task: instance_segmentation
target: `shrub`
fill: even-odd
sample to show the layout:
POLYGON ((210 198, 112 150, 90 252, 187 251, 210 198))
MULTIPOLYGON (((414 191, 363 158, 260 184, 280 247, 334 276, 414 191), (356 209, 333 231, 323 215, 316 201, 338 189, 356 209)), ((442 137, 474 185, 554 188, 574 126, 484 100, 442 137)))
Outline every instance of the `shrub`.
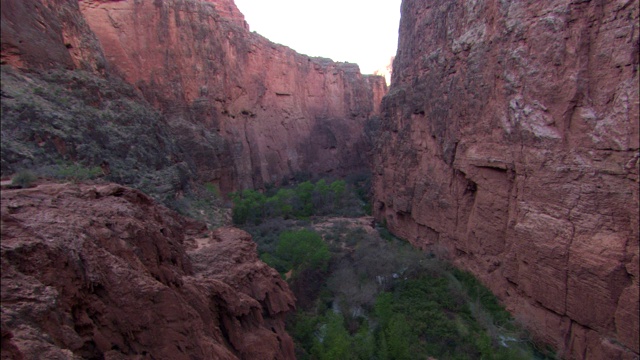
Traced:
POLYGON ((509 324, 512 320, 511 316, 499 303, 495 295, 478 281, 471 273, 457 269, 452 270, 453 275, 464 287, 470 299, 470 301, 478 303, 478 307, 487 311, 494 322, 499 326, 504 326, 509 324))
POLYGON ((37 178, 31 171, 25 170, 21 170, 12 177, 11 185, 15 187, 24 188, 31 187, 33 182, 37 180, 37 178))
POLYGON ((264 216, 264 206, 266 201, 266 197, 257 191, 248 189, 241 192, 231 193, 230 195, 234 204, 233 213, 233 223, 241 225, 250 222, 256 224, 261 223, 264 216))
POLYGON ((59 163, 55 172, 54 176, 58 178, 71 180, 75 182, 76 181, 83 181, 96 178, 102 174, 102 169, 98 166, 90 167, 86 167, 81 164, 77 163, 64 163, 59 163))

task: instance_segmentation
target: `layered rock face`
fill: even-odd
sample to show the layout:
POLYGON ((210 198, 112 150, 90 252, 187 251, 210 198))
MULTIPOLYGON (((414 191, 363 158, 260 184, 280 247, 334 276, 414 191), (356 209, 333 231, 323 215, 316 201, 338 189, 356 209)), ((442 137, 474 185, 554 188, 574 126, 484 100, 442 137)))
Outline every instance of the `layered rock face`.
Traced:
POLYGON ((2 7, 2 62, 22 68, 78 68, 112 76, 118 73, 166 116, 166 131, 182 151, 182 157, 200 180, 219 184, 223 191, 260 187, 301 173, 342 175, 367 170, 370 163, 370 142, 364 134, 365 121, 379 113, 380 98, 387 92, 383 77, 361 75, 357 65, 304 56, 250 32, 242 15, 231 0, 199 1, 113 1, 29 0, 24 2, 10 1, 2 7))
POLYGON ((96 38, 91 32, 79 11, 77 2, 68 0, 26 0, 24 1, 3 1, 1 10, 2 28, 2 41, 0 58, 3 65, 7 64, 24 69, 41 69, 61 67, 69 69, 78 68, 89 69, 102 73, 107 65, 96 38))
POLYGON ((420 247, 447 255, 482 279, 539 339, 552 345, 567 358, 596 359, 632 359, 638 357, 638 275, 638 160, 638 1, 447 1, 405 0, 402 6, 399 48, 394 63, 392 85, 383 103, 382 128, 374 160, 375 216, 397 234, 420 247))
POLYGON ((247 233, 239 229, 223 228, 210 233, 203 231, 203 225, 192 222, 157 204, 141 192, 113 184, 94 185, 42 184, 32 189, 2 190, 1 231, 2 280, 1 284, 2 358, 19 359, 84 359, 93 358, 116 359, 294 359, 293 342, 284 330, 284 315, 293 309, 294 297, 287 285, 276 272, 258 259, 255 245, 247 233))
POLYGON ((355 64, 335 63, 326 59, 310 58, 249 32, 240 14, 231 1, 198 2, 194 1, 153 1, 79 2, 87 22, 100 41, 108 61, 143 92, 147 98, 168 114, 170 125, 183 131, 175 131, 181 144, 194 159, 200 177, 207 181, 220 182, 223 189, 260 187, 264 184, 275 182, 299 172, 344 174, 352 171, 365 170, 368 163, 368 148, 363 129, 366 120, 378 112, 378 102, 387 90, 383 78, 362 76, 355 64), (206 143, 209 133, 221 136, 225 141, 224 150, 233 161, 229 164, 217 164, 198 144, 206 143))

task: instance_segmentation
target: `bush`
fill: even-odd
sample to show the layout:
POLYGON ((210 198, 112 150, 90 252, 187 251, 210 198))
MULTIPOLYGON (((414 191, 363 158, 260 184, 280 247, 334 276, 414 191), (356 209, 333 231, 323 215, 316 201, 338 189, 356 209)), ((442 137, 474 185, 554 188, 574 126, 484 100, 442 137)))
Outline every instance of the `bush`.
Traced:
POLYGON ((344 320, 342 316, 332 312, 328 312, 324 323, 320 330, 319 338, 311 349, 311 353, 317 358, 321 360, 350 359, 354 359, 354 354, 352 352, 352 340, 350 335, 344 325, 344 320))
POLYGON ((26 188, 31 187, 33 182, 37 180, 37 177, 30 171, 26 170, 22 170, 15 174, 12 178, 11 184, 13 187, 26 188))
POLYGON ((478 303, 478 307, 486 310, 496 325, 501 326, 509 325, 512 321, 511 315, 502 307, 493 293, 479 282, 472 274, 458 269, 453 269, 452 271, 453 275, 463 286, 466 290, 470 301, 478 303))
POLYGON ((204 186, 207 191, 213 196, 216 198, 220 198, 220 190, 218 185, 210 182, 206 182, 204 186))
POLYGON ((512 320, 493 295, 470 274, 456 269, 447 263, 413 248, 410 244, 394 236, 384 226, 375 234, 362 228, 354 229, 349 222, 332 221, 332 226, 321 224, 317 227, 322 235, 310 230, 288 231, 282 230, 309 226, 301 220, 292 220, 315 215, 341 212, 352 208, 355 197, 351 183, 320 180, 314 184, 308 181, 288 189, 273 189, 266 195, 253 191, 245 191, 235 195, 236 216, 243 216, 246 222, 260 223, 248 228, 257 243, 262 259, 282 274, 291 271, 293 276, 288 281, 298 300, 298 313, 288 320, 287 327, 296 342, 296 357, 301 359, 406 359, 435 357, 440 359, 532 359, 533 355, 528 343, 512 327, 512 320), (514 339, 506 347, 499 342, 506 337, 514 339))
POLYGON ((86 167, 81 164, 77 163, 62 163, 62 162, 58 164, 55 175, 58 178, 71 180, 75 182, 80 181, 84 181, 95 178, 102 175, 102 169, 98 166, 90 167, 86 167))

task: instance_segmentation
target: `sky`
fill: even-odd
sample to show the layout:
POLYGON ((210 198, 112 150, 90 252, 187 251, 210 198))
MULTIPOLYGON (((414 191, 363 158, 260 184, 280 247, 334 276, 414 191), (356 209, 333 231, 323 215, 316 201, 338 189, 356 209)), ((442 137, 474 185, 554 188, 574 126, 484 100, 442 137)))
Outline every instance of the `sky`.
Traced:
POLYGON ((320 56, 341 62, 346 61, 358 64, 362 74, 372 74, 375 70, 383 68, 389 63, 389 59, 396 54, 401 0, 235 0, 236 5, 243 14, 251 30, 257 32, 272 41, 289 47, 302 54, 310 56, 320 56))

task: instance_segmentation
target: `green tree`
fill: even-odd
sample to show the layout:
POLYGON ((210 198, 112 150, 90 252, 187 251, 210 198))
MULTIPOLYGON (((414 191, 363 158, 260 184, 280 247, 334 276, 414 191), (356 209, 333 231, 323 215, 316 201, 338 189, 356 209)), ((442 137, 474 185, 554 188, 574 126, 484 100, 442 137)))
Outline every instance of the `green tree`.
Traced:
POLYGON ((257 191, 249 189, 246 189, 241 192, 231 193, 230 195, 234 204, 233 213, 233 222, 240 225, 248 223, 246 222, 251 222, 258 225, 264 217, 264 206, 267 198, 261 193, 257 191))
POLYGON ((353 352, 356 358, 366 360, 371 359, 374 357, 376 350, 375 338, 369 327, 368 323, 365 321, 360 327, 357 332, 353 337, 353 352))
POLYGON ((301 217, 307 217, 311 216, 314 212, 314 208, 312 200, 315 187, 311 182, 307 181, 299 184, 296 189, 296 194, 298 202, 298 206, 296 210, 296 216, 301 217))
POLYGON ((289 331, 295 340, 303 349, 308 350, 312 348, 316 340, 316 331, 321 320, 321 316, 305 313, 300 311, 295 314, 295 318, 293 324, 293 329, 289 331))
POLYGON ((294 269, 294 272, 299 272, 306 269, 326 270, 331 256, 327 245, 318 233, 310 230, 303 229, 298 231, 286 231, 280 234, 279 241, 276 247, 275 256, 290 264, 290 268, 294 269))
POLYGON ((344 318, 339 314, 334 313, 330 311, 326 316, 326 324, 322 327, 319 340, 317 341, 312 349, 312 354, 319 358, 321 360, 343 360, 354 359, 354 354, 352 351, 352 345, 351 336, 344 326, 344 318))
POLYGON ((343 200, 346 190, 346 182, 342 180, 338 180, 333 182, 329 186, 334 198, 334 208, 336 209, 342 206, 343 200))
POLYGON ((393 293, 385 292, 377 296, 374 307, 374 311, 382 327, 385 327, 389 322, 393 314, 392 308, 391 308, 393 300, 393 293))
POLYGON ((394 314, 389 321, 386 327, 385 331, 390 359, 401 360, 411 360, 412 358, 410 350, 410 345, 414 342, 414 338, 418 339, 414 334, 406 318, 402 315, 398 314, 394 314))
POLYGON ((322 179, 316 182, 312 200, 313 202, 315 212, 323 215, 331 212, 333 203, 333 197, 328 184, 324 179, 322 179))

